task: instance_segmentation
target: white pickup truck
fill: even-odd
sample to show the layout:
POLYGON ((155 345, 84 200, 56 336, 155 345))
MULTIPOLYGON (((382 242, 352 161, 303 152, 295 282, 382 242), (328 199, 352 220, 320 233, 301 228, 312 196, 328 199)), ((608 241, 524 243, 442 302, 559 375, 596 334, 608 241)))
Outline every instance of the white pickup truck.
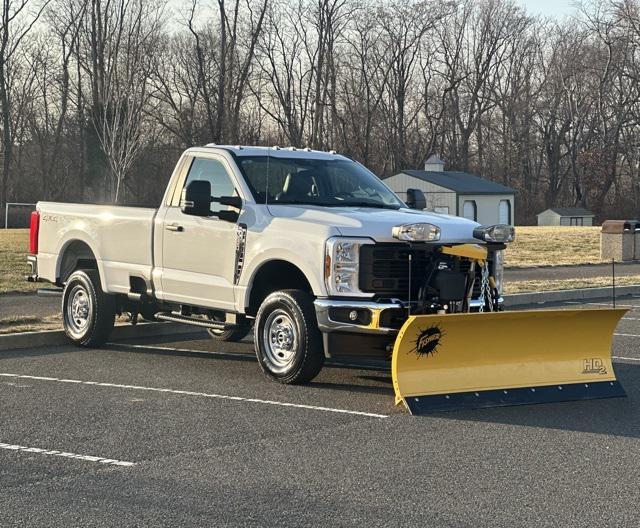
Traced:
POLYGON ((255 350, 261 367, 268 376, 283 383, 300 383, 314 378, 322 367, 325 357, 346 356, 390 357, 390 346, 408 314, 450 313, 500 309, 502 251, 514 235, 510 226, 485 226, 457 217, 424 212, 424 194, 412 190, 412 210, 364 166, 340 154, 303 149, 210 145, 185 151, 175 167, 159 209, 118 206, 40 202, 31 219, 30 280, 45 280, 64 288, 62 310, 66 335, 77 345, 95 346, 107 341, 117 313, 129 312, 134 323, 138 316, 202 326, 218 339, 241 340, 254 328, 255 350))

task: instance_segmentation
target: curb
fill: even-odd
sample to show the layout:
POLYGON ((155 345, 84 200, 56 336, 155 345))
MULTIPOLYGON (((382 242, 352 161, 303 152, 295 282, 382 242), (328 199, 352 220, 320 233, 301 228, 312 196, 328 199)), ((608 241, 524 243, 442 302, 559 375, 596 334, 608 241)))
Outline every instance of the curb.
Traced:
MULTIPOLYGON (((505 306, 512 307, 554 302, 574 301, 578 301, 602 299, 611 299, 612 295, 612 287, 601 287, 599 288, 589 288, 569 290, 544 291, 506 295, 504 297, 505 306)), ((640 285, 626 285, 624 286, 617 286, 615 290, 616 294, 616 298, 629 295, 640 294, 640 285)))
MULTIPOLYGON (((26 332, 0 335, 0 351, 13 350, 46 346, 52 347, 71 344, 63 330, 55 330, 51 331, 44 331, 26 332)), ((116 341, 134 338, 169 336, 194 333, 194 328, 176 323, 153 323, 140 323, 136 325, 123 325, 114 327, 109 341, 116 341)))

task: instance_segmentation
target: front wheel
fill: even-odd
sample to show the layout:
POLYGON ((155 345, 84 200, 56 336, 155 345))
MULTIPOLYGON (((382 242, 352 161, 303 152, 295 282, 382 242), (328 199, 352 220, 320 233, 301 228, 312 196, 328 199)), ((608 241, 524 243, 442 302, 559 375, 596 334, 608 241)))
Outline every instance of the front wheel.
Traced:
POLYGON ((257 358, 262 370, 269 378, 285 384, 295 384, 310 381, 320 372, 324 363, 324 353, 321 333, 318 329, 312 297, 301 290, 285 290, 272 293, 264 301, 258 311, 254 326, 254 339, 257 358))
POLYGON ((100 345, 106 342, 114 326, 115 318, 115 304, 113 296, 103 293, 98 272, 94 270, 77 270, 69 276, 64 289, 62 301, 62 310, 64 331, 71 341, 78 346, 91 347, 100 345))

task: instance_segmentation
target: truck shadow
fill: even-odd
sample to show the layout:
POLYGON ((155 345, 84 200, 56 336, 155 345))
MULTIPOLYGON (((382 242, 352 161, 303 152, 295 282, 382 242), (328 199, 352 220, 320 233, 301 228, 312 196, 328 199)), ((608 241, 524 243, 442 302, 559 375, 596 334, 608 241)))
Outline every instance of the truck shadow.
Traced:
POLYGON ((438 413, 429 415, 452 420, 533 427, 636 438, 640 438, 640 369, 639 365, 617 362, 614 366, 618 379, 627 393, 627 398, 617 398, 507 407, 438 413))

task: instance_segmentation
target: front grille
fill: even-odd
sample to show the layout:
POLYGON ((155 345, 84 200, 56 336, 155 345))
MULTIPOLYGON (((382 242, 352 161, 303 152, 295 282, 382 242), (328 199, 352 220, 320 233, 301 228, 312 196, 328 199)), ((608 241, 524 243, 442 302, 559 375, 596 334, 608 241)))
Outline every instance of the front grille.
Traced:
POLYGON ((425 246, 412 247, 402 244, 377 244, 373 245, 362 245, 360 252, 360 264, 359 287, 362 292, 375 293, 379 295, 406 298, 408 294, 410 275, 412 284, 412 298, 417 295, 420 284, 424 279, 428 269, 434 258, 433 248, 425 246), (411 254, 411 273, 409 267, 410 263, 409 256, 411 254))
MULTIPOLYGON (((447 261, 453 266, 453 258, 440 254, 437 247, 424 245, 415 245, 411 246, 398 243, 380 243, 382 244, 363 245, 360 250, 360 260, 359 287, 362 292, 373 293, 381 297, 394 297, 406 300, 409 296, 409 278, 411 275, 411 298, 416 299, 420 288, 437 262, 447 261), (411 271, 410 273, 409 255, 411 255, 411 271)), ((480 267, 476 267, 472 298, 480 297, 481 275, 480 267)), ((457 259, 456 270, 468 274, 472 262, 465 259, 457 259)))

